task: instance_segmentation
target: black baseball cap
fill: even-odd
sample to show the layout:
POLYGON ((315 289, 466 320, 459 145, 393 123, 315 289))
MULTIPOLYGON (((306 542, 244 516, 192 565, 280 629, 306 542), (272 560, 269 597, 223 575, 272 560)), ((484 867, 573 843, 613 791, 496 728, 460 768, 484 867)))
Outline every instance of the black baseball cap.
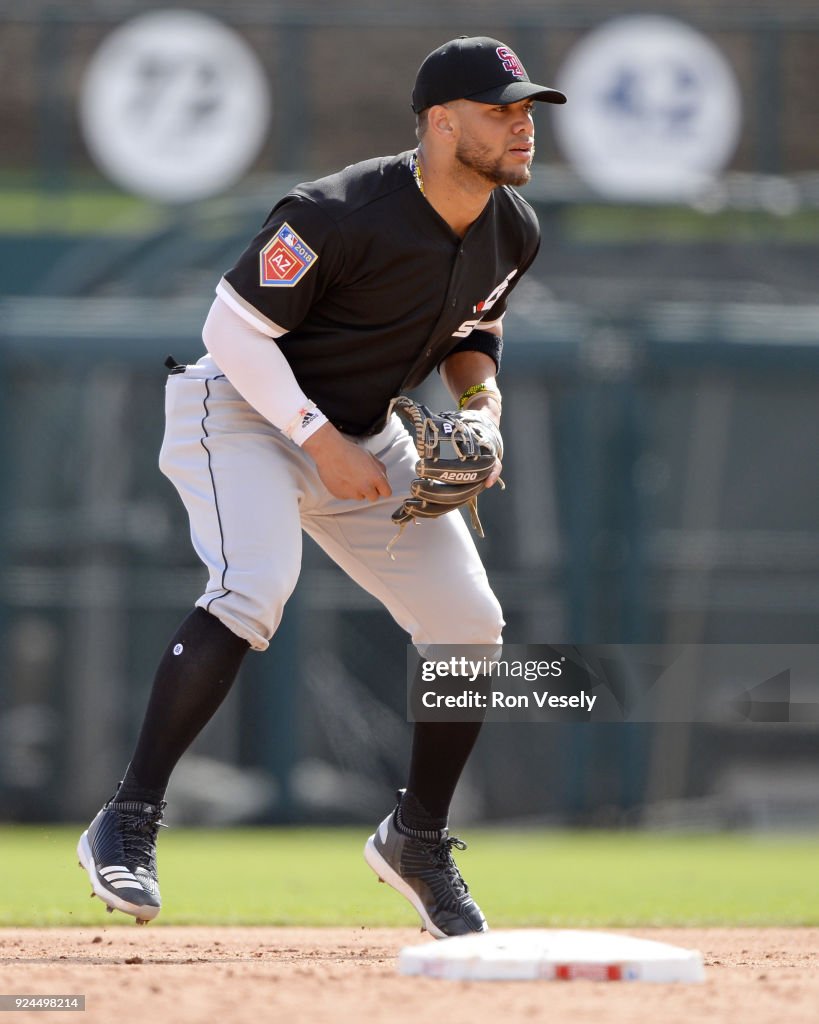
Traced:
POLYGON ((411 100, 412 110, 417 114, 431 106, 458 99, 466 99, 481 103, 505 105, 529 98, 536 100, 560 104, 567 102, 565 95, 557 90, 531 82, 522 64, 510 47, 496 39, 481 36, 473 37, 461 36, 442 45, 427 56, 418 70, 411 100))

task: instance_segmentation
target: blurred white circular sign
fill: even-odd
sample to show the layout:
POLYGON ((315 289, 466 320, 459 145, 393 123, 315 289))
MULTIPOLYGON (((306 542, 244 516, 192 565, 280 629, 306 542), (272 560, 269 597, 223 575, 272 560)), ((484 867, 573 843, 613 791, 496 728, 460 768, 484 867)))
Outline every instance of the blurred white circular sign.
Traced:
POLYGON ((237 34, 209 16, 190 11, 164 10, 142 14, 114 30, 101 44, 87 68, 80 94, 80 120, 88 149, 101 170, 124 189, 166 202, 185 202, 216 194, 235 182, 252 165, 266 137, 270 113, 270 98, 265 75, 254 53, 237 34))
POLYGON ((554 119, 556 138, 564 154, 585 181, 603 195, 621 199, 673 200, 690 198, 712 181, 730 159, 738 141, 741 119, 741 97, 731 66, 712 42, 686 24, 665 16, 631 15, 609 21, 582 39, 568 56, 555 85, 569 97, 565 112, 554 119))

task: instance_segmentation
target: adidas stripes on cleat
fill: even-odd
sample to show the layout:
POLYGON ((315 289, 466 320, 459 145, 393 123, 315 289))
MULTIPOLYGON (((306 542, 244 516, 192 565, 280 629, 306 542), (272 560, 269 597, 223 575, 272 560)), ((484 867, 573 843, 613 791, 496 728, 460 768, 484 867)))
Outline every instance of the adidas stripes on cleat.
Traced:
POLYGON ((156 863, 156 841, 165 805, 164 801, 157 805, 132 801, 112 801, 106 803, 80 838, 77 849, 80 864, 88 873, 94 894, 101 898, 110 911, 117 909, 136 918, 138 923, 147 923, 159 914, 161 902, 156 863))

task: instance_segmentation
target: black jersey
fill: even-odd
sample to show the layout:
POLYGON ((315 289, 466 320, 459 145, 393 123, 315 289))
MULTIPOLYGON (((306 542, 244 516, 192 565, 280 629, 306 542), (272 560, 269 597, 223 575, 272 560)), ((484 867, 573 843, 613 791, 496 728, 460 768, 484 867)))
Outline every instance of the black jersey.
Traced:
POLYGON ((530 206, 510 187, 495 188, 483 212, 461 240, 420 193, 411 170, 411 151, 399 155, 366 161, 319 180, 298 185, 273 208, 266 223, 216 289, 219 295, 259 329, 277 340, 303 390, 338 428, 356 436, 380 430, 391 398, 417 385, 456 348, 485 351, 500 363, 500 339, 484 329, 501 318, 509 293, 536 256, 540 236, 536 217, 530 206))

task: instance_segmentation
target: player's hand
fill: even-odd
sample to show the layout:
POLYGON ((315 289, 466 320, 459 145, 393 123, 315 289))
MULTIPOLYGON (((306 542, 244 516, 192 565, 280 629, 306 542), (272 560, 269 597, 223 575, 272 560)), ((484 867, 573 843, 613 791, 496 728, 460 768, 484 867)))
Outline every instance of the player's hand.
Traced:
MULTIPOLYGON (((497 391, 492 391, 487 394, 479 394, 469 402, 469 412, 479 412, 483 415, 500 430, 501 409, 497 391)), ((495 485, 502 475, 502 463, 500 458, 496 458, 495 464, 485 483, 487 489, 495 485)))
POLYGON ((491 473, 487 479, 485 485, 487 489, 493 486, 501 476, 502 470, 502 464, 500 460, 496 458, 495 464, 491 473))
MULTIPOLYGON (((494 398, 479 396, 478 400, 470 403, 469 411, 474 412, 479 412, 483 415, 500 430, 500 407, 494 398)), ((490 474, 487 478, 485 484, 486 489, 492 487, 500 479, 502 471, 502 463, 500 458, 496 457, 495 464, 490 474)))
POLYGON ((372 454, 346 438, 331 423, 326 423, 304 442, 303 448, 315 462, 322 482, 334 497, 344 499, 375 501, 382 497, 389 497, 392 493, 384 464, 372 454))

